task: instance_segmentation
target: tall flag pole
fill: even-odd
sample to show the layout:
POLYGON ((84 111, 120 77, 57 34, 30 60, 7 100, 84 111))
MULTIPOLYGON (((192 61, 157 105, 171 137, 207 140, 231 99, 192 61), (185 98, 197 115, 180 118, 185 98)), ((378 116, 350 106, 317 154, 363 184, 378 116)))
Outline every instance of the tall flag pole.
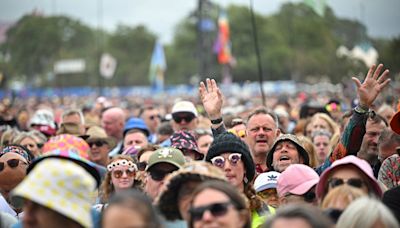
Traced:
POLYGON ((163 47, 159 40, 157 40, 154 47, 151 60, 149 74, 149 79, 153 89, 157 92, 162 92, 164 89, 164 73, 167 68, 165 56, 163 47))
POLYGON ((231 66, 233 59, 231 52, 230 32, 228 19, 225 11, 221 10, 219 14, 218 21, 218 27, 219 27, 217 40, 215 42, 213 47, 214 51, 217 55, 218 63, 222 65, 222 81, 224 84, 228 84, 232 82, 232 77, 230 72, 231 66))

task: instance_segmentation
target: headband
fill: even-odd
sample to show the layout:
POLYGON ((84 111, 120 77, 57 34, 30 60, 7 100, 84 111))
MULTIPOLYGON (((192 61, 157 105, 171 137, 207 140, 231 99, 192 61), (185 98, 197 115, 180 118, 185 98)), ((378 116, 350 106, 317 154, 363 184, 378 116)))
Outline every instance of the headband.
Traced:
POLYGON ((107 166, 107 170, 110 171, 114 170, 114 168, 121 166, 128 166, 130 170, 131 169, 137 170, 137 167, 135 163, 131 161, 125 160, 127 159, 123 159, 121 160, 117 160, 111 163, 107 166))

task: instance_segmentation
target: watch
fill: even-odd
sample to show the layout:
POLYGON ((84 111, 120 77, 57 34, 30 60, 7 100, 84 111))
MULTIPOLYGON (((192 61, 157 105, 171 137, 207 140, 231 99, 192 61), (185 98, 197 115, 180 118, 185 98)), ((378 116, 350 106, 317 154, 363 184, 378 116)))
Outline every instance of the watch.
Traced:
POLYGON ((222 117, 221 117, 217 119, 213 119, 212 118, 211 123, 217 125, 215 124, 219 124, 223 121, 222 117))
POLYGON ((369 112, 368 108, 367 110, 358 105, 354 108, 354 111, 358 113, 359 114, 365 114, 369 113, 369 112))

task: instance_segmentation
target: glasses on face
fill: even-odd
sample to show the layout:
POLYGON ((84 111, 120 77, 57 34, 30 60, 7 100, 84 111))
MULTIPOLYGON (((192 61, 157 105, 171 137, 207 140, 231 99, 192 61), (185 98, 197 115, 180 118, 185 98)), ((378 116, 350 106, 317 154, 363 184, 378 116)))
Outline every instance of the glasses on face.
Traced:
MULTIPOLYGON (((222 156, 217 156, 211 159, 211 163, 215 166, 220 167, 218 168, 223 168, 225 165, 225 158, 222 156)), ((236 166, 239 162, 241 159, 241 154, 237 153, 231 153, 228 157, 228 159, 230 163, 232 166, 236 166)))
POLYGON ((138 169, 140 171, 145 171, 145 170, 147 166, 147 162, 143 161, 145 162, 141 162, 137 163, 138 169))
POLYGON ((350 186, 358 188, 362 188, 363 187, 365 183, 362 179, 358 178, 351 178, 346 180, 338 178, 331 178, 328 182, 329 186, 332 188, 345 184, 345 183, 350 186))
POLYGON ((7 163, 7 165, 11 168, 15 168, 19 165, 20 161, 22 164, 28 165, 27 163, 21 160, 17 159, 11 159, 9 160, 8 160, 5 162, 0 162, 0 172, 4 169, 5 165, 5 163, 7 163))
POLYGON ((104 145, 105 144, 106 144, 108 143, 103 140, 97 140, 95 141, 88 142, 88 144, 91 148, 93 145, 96 145, 96 147, 100 147, 104 145))
POLYGON ((277 195, 277 193, 276 189, 268 189, 264 190, 260 192, 257 193, 257 195, 264 199, 266 199, 270 197, 271 196, 277 195))
POLYGON ((217 217, 225 215, 227 213, 228 209, 231 204, 231 202, 224 202, 222 203, 216 203, 204 206, 198 207, 193 207, 189 209, 189 212, 193 221, 198 221, 202 219, 205 212, 208 211, 215 217, 217 217))
POLYGON ((122 177, 124 173, 129 177, 134 177, 136 172, 135 173, 135 169, 129 169, 125 170, 114 170, 112 173, 115 178, 118 179, 122 177))
POLYGON ((161 115, 160 115, 156 114, 158 115, 153 115, 149 116, 149 118, 150 120, 161 119, 161 115))
POLYGON ((180 123, 184 120, 187 123, 191 122, 195 117, 194 115, 174 115, 172 116, 174 120, 176 123, 180 123))
POLYGON ((305 202, 309 203, 313 203, 316 199, 316 195, 314 190, 310 190, 312 191, 309 191, 302 195, 300 195, 290 194, 290 193, 286 196, 292 196, 290 195, 295 196, 301 197, 303 198, 305 202))
POLYGON ((162 181, 165 177, 166 175, 170 173, 171 172, 159 171, 150 171, 149 173, 151 178, 156 181, 162 181))

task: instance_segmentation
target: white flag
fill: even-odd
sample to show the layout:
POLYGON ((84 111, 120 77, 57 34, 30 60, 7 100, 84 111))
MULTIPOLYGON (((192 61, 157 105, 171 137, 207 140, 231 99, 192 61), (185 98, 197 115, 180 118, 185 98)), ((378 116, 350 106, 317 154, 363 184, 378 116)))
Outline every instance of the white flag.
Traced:
POLYGON ((115 72, 117 64, 117 60, 114 57, 107 53, 104 53, 101 58, 100 65, 100 73, 103 77, 107 79, 111 79, 113 76, 115 72))

